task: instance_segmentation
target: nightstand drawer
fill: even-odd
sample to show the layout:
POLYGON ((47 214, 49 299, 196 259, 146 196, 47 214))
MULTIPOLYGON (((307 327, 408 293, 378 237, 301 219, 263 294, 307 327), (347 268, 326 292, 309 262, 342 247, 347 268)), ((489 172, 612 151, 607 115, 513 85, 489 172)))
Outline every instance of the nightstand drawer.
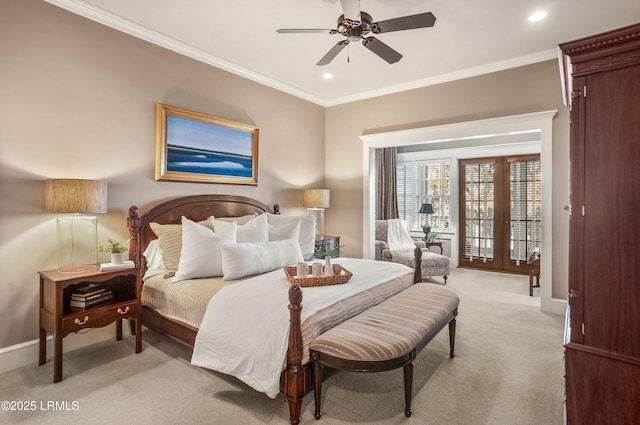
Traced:
POLYGON ((72 332, 76 332, 85 328, 94 328, 103 327, 118 319, 131 318, 136 318, 137 308, 137 300, 132 301, 108 304, 104 306, 97 306, 89 308, 83 311, 79 310, 70 315, 66 316, 63 320, 63 334, 65 335, 72 332))

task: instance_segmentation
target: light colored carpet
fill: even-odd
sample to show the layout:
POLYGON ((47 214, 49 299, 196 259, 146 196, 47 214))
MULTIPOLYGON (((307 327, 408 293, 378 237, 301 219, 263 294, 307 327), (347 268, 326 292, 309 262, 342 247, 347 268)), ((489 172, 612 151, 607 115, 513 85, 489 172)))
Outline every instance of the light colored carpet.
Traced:
MULTIPOLYGON (((413 416, 405 418, 402 370, 373 374, 339 372, 328 379, 323 386, 323 416, 318 425, 361 423, 371 424, 470 425, 546 425, 562 423, 563 397, 563 317, 540 313, 538 297, 528 297, 528 277, 461 269, 452 270, 448 287, 460 294, 461 302, 458 320, 455 359, 448 358, 448 330, 444 330, 418 356, 414 370, 413 416)), ((110 341, 64 354, 64 381, 52 384, 52 364, 29 366, 0 375, 0 401, 35 402, 35 411, 0 411, 0 424, 112 424, 116 423, 161 424, 288 424, 288 407, 282 395, 273 400, 253 390, 232 377, 191 366, 189 350, 148 330, 143 333, 143 352, 135 355, 133 337, 120 342, 110 341), (56 410, 46 402, 55 402, 68 410, 56 410)), ((315 424, 313 397, 311 392, 305 397, 302 413, 302 424, 315 424)))

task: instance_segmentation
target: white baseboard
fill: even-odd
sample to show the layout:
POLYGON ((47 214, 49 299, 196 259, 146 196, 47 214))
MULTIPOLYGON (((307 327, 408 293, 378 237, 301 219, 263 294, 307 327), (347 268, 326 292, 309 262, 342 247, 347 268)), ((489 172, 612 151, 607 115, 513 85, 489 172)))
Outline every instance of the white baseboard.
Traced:
POLYGON ((550 301, 541 300, 541 311, 558 315, 566 315, 567 301, 565 300, 552 298, 550 301))
MULTIPOLYGON (((39 341, 36 339, 0 349, 0 373, 2 373, 26 366, 38 363, 39 351, 39 341)), ((87 329, 75 334, 70 334, 63 339, 63 352, 68 352, 94 344, 115 338, 115 323, 102 328, 87 329)), ((46 342, 47 350, 47 362, 52 361, 54 348, 53 337, 49 335, 46 342)), ((123 337, 130 335, 129 327, 125 320, 123 324, 123 337)))

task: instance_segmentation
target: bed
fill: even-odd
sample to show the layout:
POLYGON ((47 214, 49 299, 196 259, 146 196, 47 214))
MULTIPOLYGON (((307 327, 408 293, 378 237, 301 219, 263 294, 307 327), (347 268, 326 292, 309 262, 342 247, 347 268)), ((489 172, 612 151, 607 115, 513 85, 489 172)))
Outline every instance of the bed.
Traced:
MULTIPOLYGON (((191 348, 197 348, 198 335, 202 321, 211 320, 211 314, 202 304, 213 305, 215 301, 231 294, 229 288, 238 288, 252 284, 254 280, 274 276, 282 289, 282 282, 286 282, 282 310, 288 309, 284 318, 286 329, 281 372, 278 377, 279 390, 288 400, 291 425, 299 422, 303 397, 313 388, 313 373, 308 357, 308 344, 314 337, 347 319, 397 293, 420 279, 419 268, 402 270, 392 270, 387 281, 360 293, 351 295, 339 302, 324 305, 320 310, 309 317, 303 315, 303 289, 295 284, 289 284, 282 270, 224 281, 220 278, 208 279, 186 279, 174 285, 167 285, 168 279, 176 279, 170 274, 152 273, 148 255, 151 246, 158 246, 158 226, 170 227, 193 222, 203 225, 213 217, 236 224, 244 219, 247 224, 252 217, 266 216, 275 221, 279 213, 277 204, 272 208, 263 203, 246 197, 230 195, 197 195, 173 199, 157 204, 142 214, 135 205, 130 208, 127 223, 131 238, 130 247, 130 257, 141 269, 144 276, 142 303, 142 324, 191 348), (182 310, 199 311, 195 317, 185 317, 178 306, 186 301, 167 301, 171 296, 163 289, 163 285, 170 290, 194 286, 197 295, 202 287, 223 287, 216 296, 205 295, 198 308, 188 305, 191 300, 199 297, 190 295, 182 310), (164 307, 159 305, 158 299, 166 303, 164 307)), ((385 262, 340 258, 341 262, 361 271, 353 276, 355 280, 366 273, 366 269, 372 268, 374 274, 378 274, 379 263, 390 264, 385 262)), ((313 309, 312 300, 317 292, 312 293, 315 288, 305 288, 308 293, 306 308, 313 309)), ((227 326, 241 326, 242 317, 236 316, 227 326)), ((204 340, 204 329, 200 334, 200 339, 204 340)), ((237 300, 236 304, 247 300, 237 300)), ((349 285, 335 285, 345 287, 349 285)))

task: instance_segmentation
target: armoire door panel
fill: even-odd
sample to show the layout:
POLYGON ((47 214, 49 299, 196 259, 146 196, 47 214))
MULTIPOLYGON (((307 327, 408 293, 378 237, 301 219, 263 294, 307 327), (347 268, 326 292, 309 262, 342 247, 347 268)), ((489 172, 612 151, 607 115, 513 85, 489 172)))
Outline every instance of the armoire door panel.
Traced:
POLYGON ((583 308, 584 304, 584 218, 582 214, 582 205, 584 205, 584 136, 585 108, 586 100, 583 96, 583 88, 586 82, 585 76, 574 79, 575 90, 571 93, 572 103, 570 114, 571 125, 570 144, 570 175, 571 179, 570 192, 569 282, 569 289, 568 300, 570 307, 570 324, 572 331, 570 335, 570 341, 576 343, 584 343, 584 337, 581 326, 584 322, 583 308))
POLYGON ((620 69, 587 77, 586 115, 584 153, 584 302, 585 344, 633 356, 640 356, 640 262, 637 255, 640 244, 640 228, 638 224, 640 208, 640 119, 640 67, 620 69))
POLYGON ((591 350, 580 345, 569 344, 566 348, 565 359, 567 406, 567 424, 572 425, 636 425, 640 417, 640 388, 637 384, 640 380, 640 363, 628 359, 612 357, 608 353, 591 350))

